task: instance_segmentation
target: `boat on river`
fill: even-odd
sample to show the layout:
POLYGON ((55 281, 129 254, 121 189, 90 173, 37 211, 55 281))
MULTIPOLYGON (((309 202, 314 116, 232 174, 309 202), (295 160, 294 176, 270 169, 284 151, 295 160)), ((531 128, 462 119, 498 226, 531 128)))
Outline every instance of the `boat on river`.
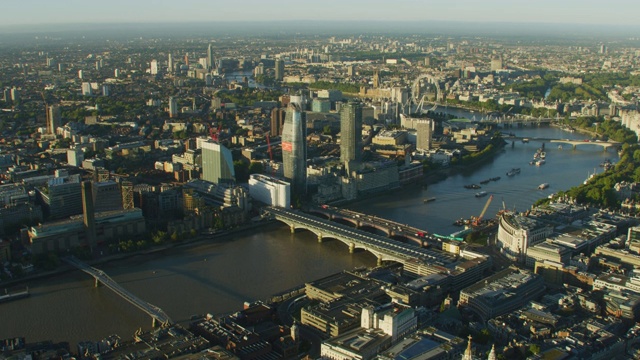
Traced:
POLYGON ((547 183, 543 183, 539 185, 538 188, 538 189, 543 190, 541 189, 545 189, 549 187, 549 184, 547 183))
POLYGON ((477 192, 475 195, 475 197, 483 197, 487 195, 488 193, 485 191, 479 191, 481 192, 477 192))
POLYGON ((437 199, 434 197, 431 197, 423 199, 423 203, 426 203, 435 201, 437 199))
POLYGON ((508 176, 515 176, 515 175, 520 173, 521 169, 519 168, 513 168, 505 174, 508 176))
POLYGON ((469 189, 479 189, 482 187, 476 184, 471 184, 469 185, 464 185, 464 188, 469 189))

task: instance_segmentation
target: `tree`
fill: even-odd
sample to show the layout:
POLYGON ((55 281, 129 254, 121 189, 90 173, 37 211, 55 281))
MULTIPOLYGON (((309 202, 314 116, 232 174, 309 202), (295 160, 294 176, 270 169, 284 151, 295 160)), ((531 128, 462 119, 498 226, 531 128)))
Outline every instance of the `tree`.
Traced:
POLYGON ((528 352, 534 355, 536 355, 540 353, 540 346, 537 344, 531 344, 528 349, 528 352))
POLYGON ((244 161, 240 160, 236 160, 233 164, 234 164, 234 169, 235 173, 236 181, 240 182, 244 182, 248 181, 249 175, 249 168, 248 164, 244 161))

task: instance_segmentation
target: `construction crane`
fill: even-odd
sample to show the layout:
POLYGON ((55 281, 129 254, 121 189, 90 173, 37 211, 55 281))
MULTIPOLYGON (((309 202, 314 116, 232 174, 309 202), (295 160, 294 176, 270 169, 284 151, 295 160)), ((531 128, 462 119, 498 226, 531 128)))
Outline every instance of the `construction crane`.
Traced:
POLYGON ((493 198, 493 195, 491 195, 488 199, 482 211, 479 216, 473 219, 472 224, 473 227, 480 225, 481 221, 487 210, 493 198))
POLYGON ((271 174, 273 178, 275 175, 275 168, 273 158, 273 154, 270 142, 270 138, 268 134, 266 134, 267 149, 270 159, 270 166, 272 170, 271 174))

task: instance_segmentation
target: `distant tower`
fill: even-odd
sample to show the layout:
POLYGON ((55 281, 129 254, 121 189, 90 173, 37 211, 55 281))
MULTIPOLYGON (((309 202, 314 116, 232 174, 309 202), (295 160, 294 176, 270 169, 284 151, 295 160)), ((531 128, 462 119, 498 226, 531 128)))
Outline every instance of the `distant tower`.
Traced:
POLYGON ((61 120, 60 109, 58 105, 51 105, 47 107, 46 122, 47 129, 47 133, 55 135, 57 127, 61 125, 61 120))
POLYGON ((125 210, 134 208, 133 185, 133 183, 128 181, 124 181, 121 185, 122 200, 123 208, 125 210))
POLYGON ((82 85, 82 95, 85 96, 91 96, 93 95, 91 83, 87 82, 83 82, 82 85))
POLYGON ((170 97, 169 100, 169 114, 171 118, 174 118, 178 116, 178 108, 177 101, 174 97, 170 97))
POLYGON ((92 182, 88 181, 84 181, 82 184, 82 196, 83 218, 83 222, 84 228, 86 232, 86 236, 87 244, 91 250, 95 249, 96 244, 95 215, 93 197, 93 189, 92 182))
POLYGON ((231 151, 222 145, 211 141, 202 143, 202 166, 203 174, 202 179, 216 184, 225 183, 231 183, 235 182, 235 173, 231 151))
POLYGON ((188 54, 185 54, 184 57, 184 62, 186 66, 189 66, 189 59, 188 54))
POLYGON ((271 112, 271 123, 270 136, 273 137, 280 136, 282 133, 282 129, 284 124, 285 118, 285 110, 282 108, 274 108, 271 112))
POLYGON ((301 108, 304 103, 304 98, 301 96, 292 96, 289 108, 286 112, 285 120, 282 133, 282 140, 281 144, 282 148, 284 176, 290 181, 292 190, 292 195, 304 195, 306 192, 306 115, 301 108))
POLYGON ((491 71, 497 71, 503 69, 503 61, 502 56, 496 56, 491 59, 491 71))
POLYGON ((372 82, 373 80, 373 86, 374 88, 378 88, 380 84, 380 79, 379 70, 375 69, 374 72, 372 82))
POLYGON ((16 87, 12 87, 14 88, 11 88, 10 93, 11 100, 14 102, 16 102, 20 100, 20 92, 16 87))
POLYGON ((169 53, 168 56, 168 72, 172 73, 174 70, 174 65, 173 61, 172 54, 169 53))
POLYGON ((79 70, 78 73, 78 77, 79 79, 83 79, 83 70, 79 70))
POLYGON ((158 61, 154 59, 154 60, 151 61, 150 66, 150 71, 151 75, 156 75, 158 74, 158 70, 159 66, 158 65, 158 61))
POLYGON ((347 74, 350 78, 351 77, 355 76, 355 65, 350 65, 348 66, 347 67, 347 74))
POLYGON ((341 161, 349 173, 351 171, 353 166, 361 160, 362 146, 362 104, 354 102, 349 102, 340 109, 340 126, 341 130, 340 135, 340 153, 341 161))
POLYGON ((284 73, 285 67, 284 60, 280 59, 276 59, 275 62, 275 80, 278 81, 282 81, 284 77, 284 73))
POLYGON ((115 69, 114 72, 114 77, 117 78, 118 78, 120 74, 120 70, 119 69, 115 69))
POLYGON ((214 70, 215 68, 215 61, 213 53, 213 49, 212 44, 209 44, 207 51, 207 65, 209 70, 214 70))

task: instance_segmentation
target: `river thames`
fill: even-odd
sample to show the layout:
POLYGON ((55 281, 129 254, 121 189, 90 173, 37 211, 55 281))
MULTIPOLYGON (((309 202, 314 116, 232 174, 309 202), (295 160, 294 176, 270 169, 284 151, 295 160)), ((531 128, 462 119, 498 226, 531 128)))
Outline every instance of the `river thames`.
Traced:
MULTIPOLYGON (((375 265, 375 257, 363 252, 350 254, 344 244, 329 240, 319 244, 310 232, 290 233, 288 227, 274 224, 254 231, 238 234, 225 241, 212 241, 170 250, 158 254, 142 256, 98 266, 124 287, 145 300, 163 309, 175 322, 186 323, 193 314, 226 313, 241 309, 243 302, 266 298, 270 295, 342 270, 375 265)), ((501 180, 489 183, 481 189, 494 196, 486 216, 493 216, 502 207, 524 211, 539 198, 581 184, 593 170, 601 172, 600 163, 606 159, 617 161, 619 155, 613 150, 605 151, 595 144, 582 145, 573 150, 568 144, 559 149, 557 144, 546 144, 547 164, 537 167, 528 164, 534 153, 542 145, 533 141, 526 144, 517 141, 491 160, 472 170, 461 172, 428 187, 414 185, 351 204, 351 209, 409 224, 433 233, 448 234, 460 229, 451 224, 458 218, 479 214, 489 197, 477 198, 473 194, 478 191, 465 189, 464 185, 499 176, 501 180), (521 173, 512 177, 505 176, 511 168, 521 168, 521 173), (547 190, 537 190, 540 183, 549 183, 547 190), (423 199, 435 196, 435 201, 424 204, 423 199)), ((104 287, 93 288, 93 278, 77 270, 51 278, 28 283, 32 295, 26 299, 0 304, 0 316, 4 326, 0 326, 0 338, 24 336, 28 342, 48 340, 70 342, 74 351, 76 342, 84 340, 97 340, 115 333, 128 340, 138 328, 149 329, 151 318, 104 287)), ((508 130, 525 137, 585 139, 585 135, 569 133, 550 127, 508 130)))

